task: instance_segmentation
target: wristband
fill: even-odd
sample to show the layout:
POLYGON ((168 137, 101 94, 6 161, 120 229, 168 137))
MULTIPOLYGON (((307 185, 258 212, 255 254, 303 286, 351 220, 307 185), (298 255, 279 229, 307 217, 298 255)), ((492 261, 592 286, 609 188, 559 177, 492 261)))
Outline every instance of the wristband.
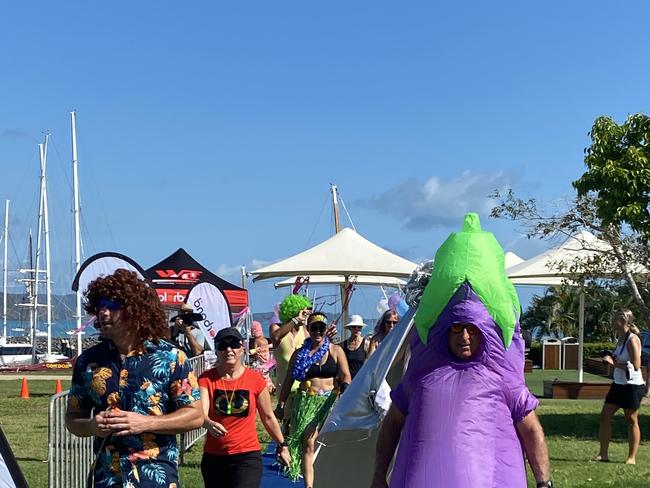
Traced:
POLYGON ((295 317, 294 316, 291 320, 291 323, 292 321, 295 326, 299 325, 300 321, 295 317))
POLYGON ((551 480, 546 480, 542 481, 538 481, 536 485, 537 487, 538 488, 553 488, 553 484, 551 480))
POLYGON ((285 439, 284 441, 276 445, 278 450, 285 447, 288 447, 288 444, 285 439))

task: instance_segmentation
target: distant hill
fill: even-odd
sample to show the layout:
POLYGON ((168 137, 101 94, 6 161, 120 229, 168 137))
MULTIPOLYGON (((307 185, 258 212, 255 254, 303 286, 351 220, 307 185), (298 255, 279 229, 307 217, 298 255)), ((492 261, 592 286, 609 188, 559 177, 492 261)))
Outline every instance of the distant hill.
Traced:
MULTIPOLYGON (((73 294, 59 295, 52 294, 52 303, 53 307, 52 311, 53 317, 53 321, 71 320, 73 316, 76 304, 76 296, 73 294)), ((8 320, 28 321, 28 308, 17 306, 17 304, 28 304, 26 295, 20 294, 7 293, 7 314, 8 320)), ((45 304, 46 299, 44 295, 38 297, 38 304, 45 304)), ((42 307, 38 310, 44 310, 42 307)))
MULTIPOLYGON (((73 319, 76 302, 76 296, 73 294, 59 295, 52 295, 53 311, 53 321, 56 322, 73 319)), ((22 303, 26 303, 26 295, 8 293, 7 310, 8 320, 14 320, 24 322, 28 322, 28 309, 24 307, 18 307, 17 304, 22 303)), ((273 312, 260 312, 253 314, 253 320, 259 321, 266 331, 274 314, 273 312)), ((39 304, 45 303, 45 296, 38 296, 39 304)), ((330 321, 337 317, 333 314, 327 313, 328 317, 330 321)), ((366 320, 366 323, 374 325, 376 319, 366 320)))

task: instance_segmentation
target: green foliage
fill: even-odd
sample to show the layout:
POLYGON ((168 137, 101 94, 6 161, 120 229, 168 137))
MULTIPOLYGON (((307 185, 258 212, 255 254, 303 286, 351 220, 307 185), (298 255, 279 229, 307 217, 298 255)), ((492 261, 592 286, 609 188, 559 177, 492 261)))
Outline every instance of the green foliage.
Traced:
MULTIPOLYGON (((0 380, 0 421, 4 432, 24 475, 26 480, 30 487, 46 487, 48 478, 48 466, 45 461, 48 457, 48 407, 50 396, 54 393, 55 385, 55 380, 31 380, 28 375, 24 375, 28 378, 29 399, 20 399, 21 379, 0 380)), ((62 385, 64 389, 69 388, 70 382, 62 377, 62 385)))
MULTIPOLYGON (((543 296, 534 295, 530 305, 521 318, 522 327, 536 333, 536 335, 547 335, 557 337, 578 337, 579 292, 575 287, 564 286, 555 288, 548 288, 543 296)), ((585 288, 585 339, 591 341, 609 341, 614 339, 614 332, 610 325, 613 313, 620 308, 630 308, 635 316, 635 323, 641 329, 646 328, 647 324, 641 311, 633 298, 629 288, 625 285, 607 285, 603 283, 593 283, 585 288)))
POLYGON ((584 162, 588 169, 581 177, 573 183, 580 196, 594 191, 597 196, 598 214, 605 224, 616 224, 627 223, 635 230, 644 235, 646 239, 650 238, 650 117, 641 113, 628 116, 625 123, 619 125, 609 117, 603 116, 596 119, 590 133, 592 144, 586 151, 584 162))
MULTIPOLYGON (((510 190, 505 194, 495 191, 492 196, 499 203, 491 210, 491 216, 519 222, 528 238, 538 238, 547 240, 560 238, 564 240, 582 230, 587 230, 609 246, 592 247, 588 242, 575 240, 588 252, 590 257, 565 264, 558 270, 572 275, 572 281, 588 286, 592 291, 604 286, 603 277, 607 277, 610 286, 618 286, 624 283, 631 298, 627 303, 634 303, 634 308, 639 311, 636 317, 643 317, 650 323, 650 308, 647 304, 650 294, 649 282, 644 279, 639 280, 639 271, 650 269, 650 248, 642 235, 624 226, 603 223, 598 215, 597 198, 593 192, 577 197, 567 202, 563 208, 546 211, 534 199, 524 200, 515 196, 514 191, 510 190)), ((620 306, 627 306, 622 299, 620 306)))

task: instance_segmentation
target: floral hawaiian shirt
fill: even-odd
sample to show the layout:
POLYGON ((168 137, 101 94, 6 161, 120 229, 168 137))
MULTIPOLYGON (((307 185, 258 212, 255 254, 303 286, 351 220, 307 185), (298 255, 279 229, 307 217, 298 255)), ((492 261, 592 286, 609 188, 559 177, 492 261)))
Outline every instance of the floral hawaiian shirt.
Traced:
MULTIPOLYGON (((140 351, 130 354, 123 360, 111 341, 105 341, 84 351, 76 362, 68 403, 70 408, 97 412, 111 407, 147 415, 164 415, 200 399, 198 383, 185 354, 168 342, 162 340, 157 343, 146 341, 140 351)), ((122 437, 94 438, 94 452, 97 460, 94 469, 94 486, 89 479, 89 485, 95 488, 124 487, 155 487, 174 488, 178 486, 178 449, 175 435, 144 433, 122 437)))

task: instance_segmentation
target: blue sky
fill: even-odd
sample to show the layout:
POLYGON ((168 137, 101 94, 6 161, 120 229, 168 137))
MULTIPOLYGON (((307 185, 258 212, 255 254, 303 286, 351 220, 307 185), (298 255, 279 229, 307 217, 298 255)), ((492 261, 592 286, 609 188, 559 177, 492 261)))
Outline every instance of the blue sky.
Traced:
MULTIPOLYGON (((208 268, 237 283, 239 265, 252 268, 296 253, 332 235, 332 222, 328 205, 329 183, 336 183, 360 234, 413 261, 431 257, 446 235, 460 225, 465 211, 478 211, 505 248, 527 258, 542 250, 546 244, 526 241, 511 224, 489 220, 487 195, 495 188, 513 187, 519 195, 552 201, 572 194, 570 182, 583 172, 582 156, 594 118, 605 113, 622 122, 627 114, 650 111, 647 2, 459 2, 174 2, 69 2, 10 2, 0 18, 0 92, 0 200, 12 200, 10 261, 25 259, 27 229, 36 227, 38 168, 37 145, 46 129, 52 133, 48 161, 53 264, 56 291, 67 290, 71 275, 71 182, 69 110, 78 110, 78 142, 86 256, 109 249, 126 253, 147 268, 182 246, 208 268)), ((283 295, 266 284, 252 285, 253 306, 265 312, 283 295)), ((365 289, 354 306, 371 317, 379 292, 365 289)))

